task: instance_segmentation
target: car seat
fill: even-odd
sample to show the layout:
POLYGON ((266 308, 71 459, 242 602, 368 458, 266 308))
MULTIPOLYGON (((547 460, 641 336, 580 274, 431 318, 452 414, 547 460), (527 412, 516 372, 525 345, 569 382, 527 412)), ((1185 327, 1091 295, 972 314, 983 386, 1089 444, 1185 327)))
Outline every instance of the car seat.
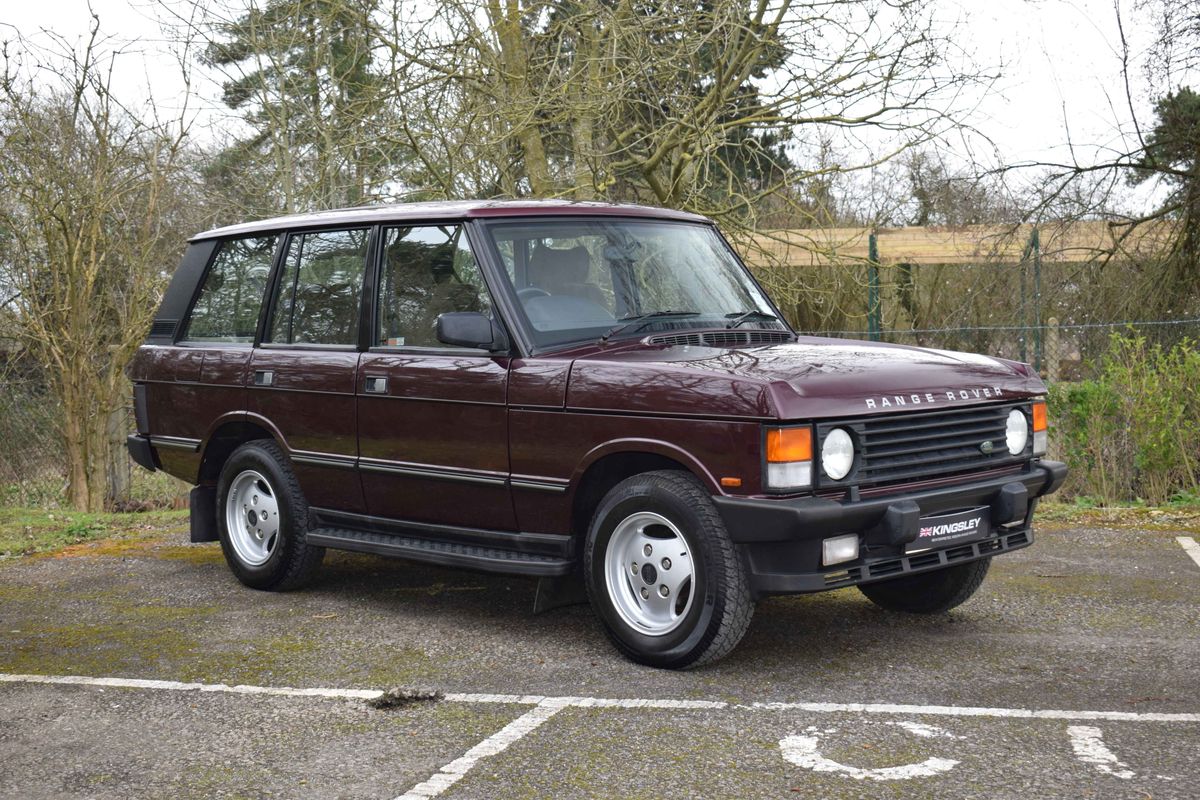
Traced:
POLYGON ((528 276, 531 286, 538 287, 553 295, 570 295, 588 300, 606 309, 610 304, 600 287, 587 281, 590 265, 590 255, 586 247, 580 245, 564 249, 556 249, 541 245, 533 252, 528 268, 528 276))

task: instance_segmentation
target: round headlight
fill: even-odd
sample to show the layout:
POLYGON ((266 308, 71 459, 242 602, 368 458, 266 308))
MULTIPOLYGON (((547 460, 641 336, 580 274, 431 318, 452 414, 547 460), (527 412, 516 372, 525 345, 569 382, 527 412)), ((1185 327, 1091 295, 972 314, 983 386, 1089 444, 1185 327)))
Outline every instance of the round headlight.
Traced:
POLYGON ((854 462, 854 448, 851 436, 845 429, 837 428, 830 432, 825 438, 822 446, 821 457, 821 465, 825 474, 834 480, 841 480, 849 474, 854 462))
POLYGON ((1008 416, 1006 427, 1006 441, 1009 452, 1013 455, 1020 455, 1025 449, 1029 433, 1029 423, 1024 413, 1017 409, 1013 409, 1008 416))

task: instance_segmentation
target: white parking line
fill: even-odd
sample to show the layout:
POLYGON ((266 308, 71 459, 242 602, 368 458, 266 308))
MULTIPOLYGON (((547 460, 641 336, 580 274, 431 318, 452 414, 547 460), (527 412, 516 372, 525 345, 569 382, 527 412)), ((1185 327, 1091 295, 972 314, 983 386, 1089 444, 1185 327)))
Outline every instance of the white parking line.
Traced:
POLYGON ((1194 538, 1187 536, 1177 536, 1176 540, 1195 563, 1200 567, 1200 544, 1197 543, 1194 538))
POLYGON ((104 677, 31 675, 0 673, 0 683, 31 683, 103 687, 206 692, 258 695, 317 697, 341 699, 375 699, 383 693, 377 690, 273 687, 199 683, 186 683, 177 681, 104 677))
POLYGON ((428 779, 399 796, 396 800, 423 800, 437 796, 463 778, 479 759, 498 754, 539 727, 547 720, 567 706, 553 700, 543 700, 530 711, 517 718, 496 733, 480 742, 458 758, 449 763, 428 779))
MULTIPOLYGON (((527 705, 549 705, 557 707, 682 710, 798 710, 819 713, 851 713, 1042 719, 1092 721, 1096 720, 1165 723, 1200 723, 1200 713, 1172 713, 971 707, 897 704, 788 702, 737 704, 722 701, 493 694, 475 693, 449 693, 444 696, 446 702, 527 705)), ((0 683, 22 683, 222 693, 348 699, 374 699, 383 693, 378 690, 325 688, 303 688, 216 684, 162 680, 103 677, 14 674, 0 673, 0 683)))
POLYGON ((1103 741, 1101 729, 1090 726, 1068 726, 1067 730, 1075 754, 1082 762, 1094 765, 1101 772, 1125 780, 1133 779, 1136 775, 1123 764, 1103 741))
MULTIPOLYGON (((527 705, 530 709, 403 794, 395 800, 428 800, 441 794, 462 779, 481 760, 501 753, 566 708, 589 708, 695 710, 802 711, 825 714, 848 713, 1091 721, 1096 720, 1168 723, 1200 723, 1200 713, 1167 713, 940 706, 897 704, 788 702, 739 704, 720 701, 469 693, 448 693, 443 700, 454 703, 527 705)), ((380 690, 276 687, 105 677, 37 675, 0 673, 0 683, 60 685, 272 696, 367 700, 381 696, 380 690)), ((896 780, 940 774, 956 766, 958 761, 936 758, 900 767, 865 769, 842 764, 820 755, 817 727, 810 727, 805 735, 787 737, 779 742, 785 759, 796 765, 819 771, 836 771, 857 779, 896 780)), ((1128 779, 1134 775, 1105 745, 1098 728, 1072 725, 1068 730, 1077 757, 1108 775, 1128 779)), ((951 735, 923 723, 902 721, 884 723, 898 725, 919 736, 951 735)))
POLYGON ((819 713, 850 712, 877 714, 932 715, 937 716, 1042 719, 1090 721, 1095 720, 1172 723, 1180 722, 1189 723, 1200 722, 1200 713, 1170 713, 1070 710, 1039 710, 1019 708, 1006 708, 939 706, 895 704, 829 703, 798 703, 756 703, 751 707, 768 710, 800 710, 819 713))

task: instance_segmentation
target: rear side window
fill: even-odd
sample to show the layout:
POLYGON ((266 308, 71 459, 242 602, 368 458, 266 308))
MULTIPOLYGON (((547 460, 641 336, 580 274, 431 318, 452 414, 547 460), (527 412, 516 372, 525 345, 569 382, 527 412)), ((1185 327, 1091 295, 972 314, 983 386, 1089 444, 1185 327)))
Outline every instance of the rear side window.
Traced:
POLYGON ((210 342, 250 343, 254 340, 259 314, 279 237, 269 236, 226 240, 220 243, 199 295, 188 319, 183 339, 187 341, 210 342))
POLYGON ((368 229, 315 232, 293 235, 289 240, 270 327, 270 341, 277 343, 352 345, 357 343, 360 302, 369 234, 368 229))

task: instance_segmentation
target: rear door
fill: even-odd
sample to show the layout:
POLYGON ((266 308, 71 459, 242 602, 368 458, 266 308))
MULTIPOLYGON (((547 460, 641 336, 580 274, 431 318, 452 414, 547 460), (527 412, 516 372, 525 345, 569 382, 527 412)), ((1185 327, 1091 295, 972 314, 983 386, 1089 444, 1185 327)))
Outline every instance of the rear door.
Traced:
POLYGON ((200 461, 199 447, 217 424, 240 417, 244 410, 244 386, 252 348, 279 238, 275 233, 192 244, 192 248, 206 248, 207 254, 199 288, 176 339, 168 345, 142 349, 139 357, 153 358, 153 369, 142 369, 140 382, 148 384, 135 390, 145 403, 145 421, 164 470, 195 482, 200 461))
POLYGON ((362 227, 290 233, 275 282, 261 344, 253 352, 247 391, 249 413, 267 419, 285 440, 305 497, 312 506, 359 513, 365 508, 355 463, 357 456, 355 391, 359 358, 358 346, 361 303, 371 228, 362 227))
POLYGON ((367 509, 370 515, 413 522, 510 531, 516 526, 508 486, 506 393, 509 359, 479 350, 445 346, 436 339, 435 324, 438 314, 455 311, 493 312, 490 297, 462 225, 421 223, 409 226, 388 226, 381 229, 377 278, 379 293, 371 346, 361 359, 357 393, 360 467, 367 509))

